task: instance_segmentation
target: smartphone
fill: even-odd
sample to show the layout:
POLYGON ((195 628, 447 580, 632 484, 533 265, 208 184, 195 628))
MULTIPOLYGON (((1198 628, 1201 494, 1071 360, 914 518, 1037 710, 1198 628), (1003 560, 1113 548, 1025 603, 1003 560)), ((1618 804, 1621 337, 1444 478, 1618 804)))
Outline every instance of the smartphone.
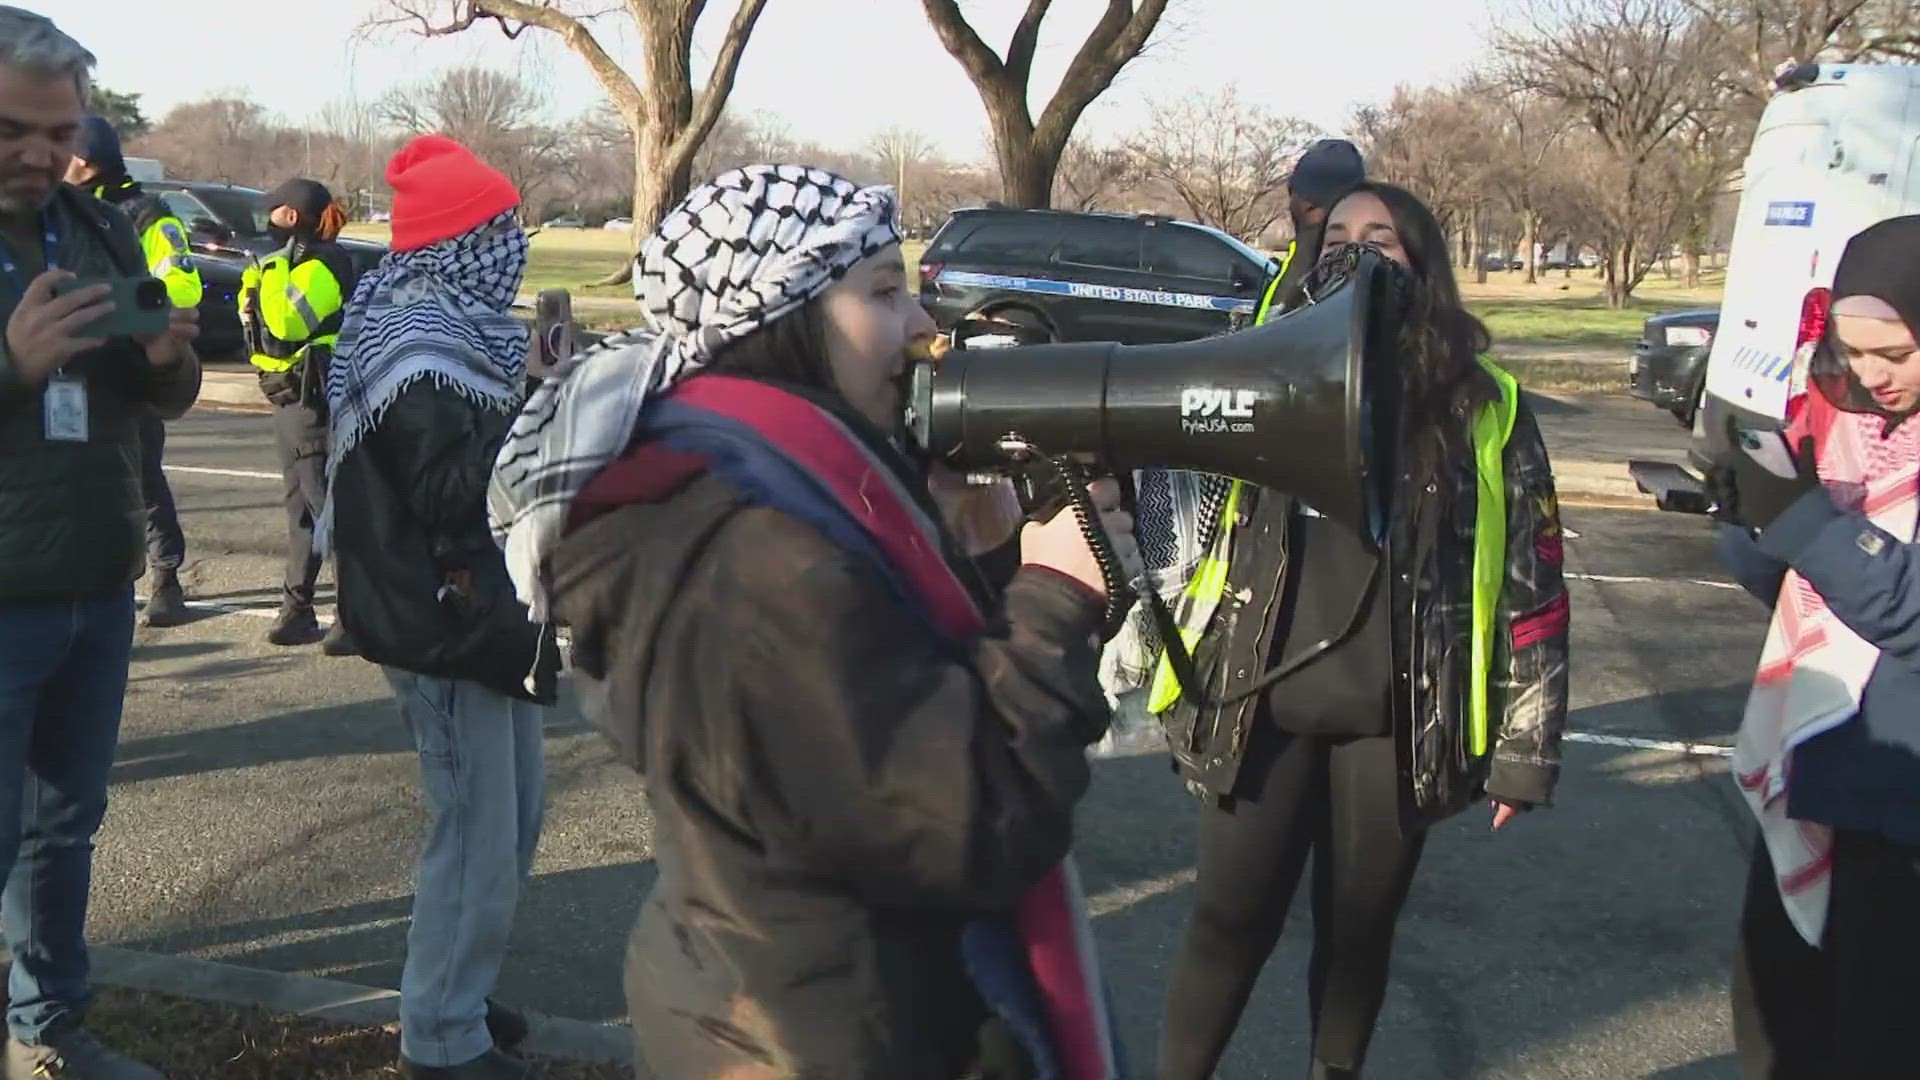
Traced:
POLYGON ((534 328, 535 347, 529 362, 529 374, 535 378, 546 379, 555 366, 574 355, 575 347, 570 295, 565 289, 546 289, 537 294, 534 328))
POLYGON ((114 306, 110 312, 79 329, 79 336, 110 337, 157 333, 167 329, 173 305, 164 282, 154 277, 77 277, 53 285, 53 293, 57 296, 95 285, 105 284, 111 289, 106 300, 114 306))

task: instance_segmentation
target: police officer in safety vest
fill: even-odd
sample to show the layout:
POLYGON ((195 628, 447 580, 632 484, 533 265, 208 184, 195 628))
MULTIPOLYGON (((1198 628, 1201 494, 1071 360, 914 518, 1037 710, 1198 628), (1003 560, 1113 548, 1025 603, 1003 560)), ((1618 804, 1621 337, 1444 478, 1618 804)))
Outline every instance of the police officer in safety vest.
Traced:
POLYGON ((1373 452, 1380 500, 1371 528, 1376 548, 1295 498, 1243 484, 1227 497, 1191 587, 1206 618, 1163 629, 1172 639, 1154 694, 1177 770, 1203 799, 1194 912, 1170 983, 1158 1080, 1200 1080, 1212 1076, 1279 932, 1306 864, 1313 861, 1311 988, 1314 1080, 1357 1079, 1386 990, 1392 939, 1430 824, 1472 806, 1490 804, 1495 829, 1523 810, 1547 805, 1556 784, 1567 702, 1569 611, 1553 477, 1542 437, 1513 377, 1486 360, 1488 332, 1462 305, 1441 227, 1417 197, 1391 185, 1362 182, 1328 205, 1324 241, 1300 286, 1307 298, 1331 293, 1369 252, 1385 261, 1403 320, 1391 362, 1366 384, 1379 442, 1373 452))
MULTIPOLYGON (((76 154, 69 163, 65 180, 119 210, 132 221, 150 272, 165 283, 174 307, 196 308, 204 295, 201 279, 192 257, 184 225, 159 197, 146 191, 127 175, 120 140, 111 123, 98 116, 87 116, 81 126, 76 154)), ((166 426, 157 416, 143 415, 138 422, 142 460, 141 483, 145 508, 150 579, 144 621, 151 627, 177 626, 187 620, 185 597, 177 576, 185 555, 185 540, 169 484, 162 467, 166 426)))
POLYGON ((1289 178, 1289 213, 1295 233, 1280 261, 1280 269, 1268 285, 1255 317, 1256 325, 1298 302, 1298 284, 1315 262, 1329 208, 1342 194, 1365 179, 1364 159, 1352 142, 1340 139, 1325 139, 1312 144, 1303 152, 1289 178), (1304 250, 1306 257, 1295 257, 1304 250))
MULTIPOLYGON (((285 244, 273 253, 255 260, 244 272, 238 306, 251 360, 268 401, 274 405, 273 424, 282 470, 289 538, 282 605, 267 638, 275 645, 306 645, 322 638, 312 601, 322 559, 314 551, 312 525, 325 501, 324 480, 328 437, 325 374, 355 280, 352 259, 335 241, 347 218, 324 184, 298 177, 280 185, 267 195, 272 233, 285 244)), ((343 655, 355 651, 337 618, 323 645, 328 654, 343 655)))

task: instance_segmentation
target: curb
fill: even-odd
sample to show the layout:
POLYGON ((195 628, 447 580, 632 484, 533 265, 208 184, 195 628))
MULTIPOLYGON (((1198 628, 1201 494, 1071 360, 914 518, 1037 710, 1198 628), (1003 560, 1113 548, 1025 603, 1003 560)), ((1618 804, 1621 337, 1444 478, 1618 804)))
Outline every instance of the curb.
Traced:
MULTIPOLYGON (((352 1025, 387 1025, 399 1022, 399 991, 319 978, 106 946, 90 948, 95 980, 100 984, 213 1003, 261 1008, 271 1012, 352 1025)), ((624 1024, 597 1023, 527 1012, 530 1034, 518 1052, 533 1056, 589 1064, 634 1065, 635 1055, 630 1029, 624 1024)))

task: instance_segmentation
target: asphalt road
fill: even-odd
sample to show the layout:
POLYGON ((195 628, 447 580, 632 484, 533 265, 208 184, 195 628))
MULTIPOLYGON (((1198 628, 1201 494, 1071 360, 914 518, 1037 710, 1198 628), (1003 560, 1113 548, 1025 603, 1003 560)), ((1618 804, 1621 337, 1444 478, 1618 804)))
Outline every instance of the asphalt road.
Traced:
MULTIPOLYGON (((285 522, 265 417, 196 413, 172 426, 167 461, 189 535, 188 589, 193 598, 229 607, 179 629, 139 631, 111 813, 99 844, 92 926, 97 941, 396 987, 421 823, 415 758, 379 673, 366 662, 268 646, 262 638, 276 597, 285 522)), ((1721 756, 1572 743, 1557 805, 1492 836, 1479 810, 1436 830, 1399 934, 1391 992, 1368 1075, 1403 1078, 1732 1080, 1724 989, 1749 830, 1721 756)), ((1588 735, 1728 743, 1763 631, 1761 608, 1725 582, 1702 521, 1650 513, 1568 507, 1575 641, 1573 729, 1588 735)), ((625 936, 651 879, 648 814, 637 780, 616 765, 570 703, 550 720, 548 828, 499 989, 506 1001, 570 1017, 613 1020, 623 1014, 619 964, 625 936)), ((1153 1055, 1164 983, 1190 904, 1193 805, 1156 754, 1100 761, 1078 852, 1124 1029, 1140 1076, 1153 1055)), ((1307 917, 1300 907, 1267 971, 1220 1077, 1235 1080, 1304 1076, 1307 917)), ((1647 406, 1585 402, 1568 416, 1651 414, 1680 446, 1685 432, 1647 406)))

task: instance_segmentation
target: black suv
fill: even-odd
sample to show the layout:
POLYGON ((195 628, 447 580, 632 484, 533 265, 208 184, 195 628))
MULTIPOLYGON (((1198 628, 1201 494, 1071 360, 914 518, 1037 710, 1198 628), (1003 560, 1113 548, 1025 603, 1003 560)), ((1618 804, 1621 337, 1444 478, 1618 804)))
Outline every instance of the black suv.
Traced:
MULTIPOLYGON (((242 274, 251 258, 272 253, 283 245, 272 237, 267 222, 266 194, 256 189, 223 184, 166 180, 142 182, 142 188, 160 198, 186 227, 203 283, 203 299, 199 306, 201 331, 200 352, 206 357, 220 357, 244 349, 236 301, 242 274)), ((339 241, 361 274, 377 265, 388 249, 383 245, 343 237, 339 241)))
POLYGON ((1060 341, 1109 341, 1132 344, 1185 341, 1231 330, 1248 323, 1279 263, 1220 230, 1163 217, 985 207, 955 211, 936 235, 920 260, 920 304, 943 329, 970 322, 1014 323, 1037 337, 1060 341))

